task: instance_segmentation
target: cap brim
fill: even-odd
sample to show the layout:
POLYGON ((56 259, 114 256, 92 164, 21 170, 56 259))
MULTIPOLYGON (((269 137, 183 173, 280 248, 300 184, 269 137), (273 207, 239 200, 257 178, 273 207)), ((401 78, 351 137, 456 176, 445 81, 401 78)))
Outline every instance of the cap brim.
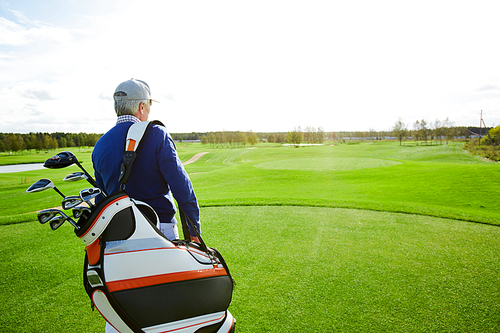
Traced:
MULTIPOLYGON (((114 100, 116 101, 133 100, 143 100, 141 99, 129 98, 126 96, 114 96, 114 100)), ((157 103, 161 103, 159 101, 152 99, 150 100, 153 101, 157 103)))

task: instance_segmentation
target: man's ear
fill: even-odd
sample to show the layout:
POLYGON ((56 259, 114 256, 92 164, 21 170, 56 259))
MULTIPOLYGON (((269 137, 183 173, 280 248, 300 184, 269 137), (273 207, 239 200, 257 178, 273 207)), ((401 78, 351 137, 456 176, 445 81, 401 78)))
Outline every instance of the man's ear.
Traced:
MULTIPOLYGON (((139 105, 137 110, 136 113, 137 116, 141 115, 143 114, 144 104, 142 101, 139 105)), ((138 118, 140 117, 136 117, 138 118)))

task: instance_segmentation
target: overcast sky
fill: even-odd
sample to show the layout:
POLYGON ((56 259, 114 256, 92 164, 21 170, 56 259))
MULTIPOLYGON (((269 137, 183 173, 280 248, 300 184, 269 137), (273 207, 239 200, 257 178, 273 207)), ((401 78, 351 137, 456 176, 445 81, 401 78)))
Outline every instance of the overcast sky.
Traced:
POLYGON ((150 85, 153 98, 161 102, 152 106, 150 118, 163 121, 170 132, 216 131, 220 130, 289 131, 298 126, 322 127, 326 131, 353 130, 388 130, 400 118, 411 126, 418 118, 432 122, 448 118, 458 126, 479 126, 481 109, 486 126, 500 125, 500 1, 467 1, 345 1, 282 1, 264 0, 241 1, 73 0, 0 0, 0 132, 76 132, 103 133, 115 124, 112 95, 119 82, 132 78, 144 80, 150 85))

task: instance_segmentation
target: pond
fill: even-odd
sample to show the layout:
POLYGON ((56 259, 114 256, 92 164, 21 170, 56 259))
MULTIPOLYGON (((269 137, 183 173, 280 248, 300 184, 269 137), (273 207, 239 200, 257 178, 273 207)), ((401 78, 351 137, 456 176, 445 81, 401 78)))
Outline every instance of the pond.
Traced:
POLYGON ((43 163, 33 163, 31 164, 24 164, 10 165, 6 165, 0 166, 0 173, 10 173, 27 171, 38 170, 43 169, 43 163))

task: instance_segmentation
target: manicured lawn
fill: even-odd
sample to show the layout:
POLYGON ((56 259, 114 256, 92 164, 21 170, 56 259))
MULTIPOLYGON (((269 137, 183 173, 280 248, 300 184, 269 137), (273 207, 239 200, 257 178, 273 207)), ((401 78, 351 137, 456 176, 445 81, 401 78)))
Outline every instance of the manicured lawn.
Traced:
MULTIPOLYGON (((202 209, 203 230, 207 243, 222 252, 237 283, 230 310, 237 319, 238 332, 453 332, 497 332, 500 328, 500 271, 498 267, 500 260, 500 227, 416 215, 318 207, 268 207, 211 207, 202 209)), ((75 237, 69 225, 65 225, 55 232, 35 222, 29 222, 0 227, 0 279, 2 289, 0 327, 5 332, 100 332, 105 324, 97 311, 92 312, 81 283, 84 252, 83 243, 75 237)))
MULTIPOLYGON (((293 148, 270 144, 260 144, 253 148, 222 149, 198 144, 177 144, 179 155, 184 162, 198 152, 209 152, 196 162, 187 166, 201 206, 202 228, 205 241, 222 252, 237 283, 230 310, 237 319, 238 332, 500 332, 500 204, 500 164, 482 161, 462 150, 459 142, 445 146, 400 146, 392 141, 293 148)), ((71 195, 90 185, 84 182, 62 183, 63 176, 80 169, 74 166, 65 169, 33 171, 0 175, 0 285, 2 289, 0 326, 1 332, 103 332, 104 322, 97 311, 92 312, 82 285, 84 246, 67 224, 55 232, 35 221, 37 210, 60 205, 61 197, 53 190, 30 194, 24 192, 30 184, 41 178, 50 178, 64 194, 71 195)), ((42 162, 56 151, 36 156, 28 154, 14 157, 15 163, 42 162)), ((73 151, 92 174, 90 151, 73 151)), ((12 157, 0 156, 1 164, 12 157)))

